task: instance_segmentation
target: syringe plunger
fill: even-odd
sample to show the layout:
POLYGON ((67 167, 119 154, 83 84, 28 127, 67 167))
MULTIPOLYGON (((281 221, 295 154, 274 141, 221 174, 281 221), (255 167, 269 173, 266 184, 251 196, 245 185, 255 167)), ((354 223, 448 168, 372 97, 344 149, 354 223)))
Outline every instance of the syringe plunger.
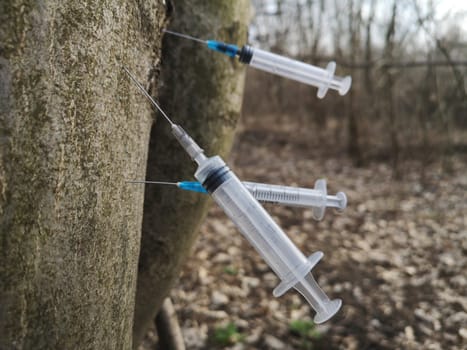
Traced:
POLYGON ((332 207, 340 210, 344 210, 347 204, 347 200, 346 196, 343 192, 339 192, 335 195, 327 195, 327 187, 325 179, 320 179, 315 182, 314 189, 266 184, 250 182, 242 182, 245 186, 253 195, 257 200, 267 202, 275 202, 286 205, 312 208, 313 216, 315 220, 321 220, 324 216, 326 207, 332 207))
POLYGON ((336 66, 335 62, 331 61, 325 69, 269 52, 260 49, 252 48, 248 46, 244 46, 239 54, 241 61, 259 69, 310 85, 314 86, 318 88, 317 98, 323 98, 329 89, 337 90, 340 95, 345 95, 351 87, 351 76, 341 77, 334 76, 336 66))

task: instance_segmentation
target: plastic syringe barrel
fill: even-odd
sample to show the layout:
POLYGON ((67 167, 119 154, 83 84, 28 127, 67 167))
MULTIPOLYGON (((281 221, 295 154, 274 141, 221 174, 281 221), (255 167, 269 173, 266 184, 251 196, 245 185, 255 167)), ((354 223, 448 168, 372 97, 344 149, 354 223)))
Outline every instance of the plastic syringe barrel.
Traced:
POLYGON ((316 323, 325 322, 339 310, 341 303, 339 299, 331 301, 321 289, 311 275, 311 270, 323 255, 320 251, 312 255, 307 259, 273 220, 261 205, 226 165, 220 157, 216 156, 203 160, 197 169, 195 176, 212 196, 215 201, 224 211, 240 231, 253 246, 282 281, 273 292, 274 296, 278 297, 292 287, 299 291, 306 299, 317 313, 314 319, 316 323))
POLYGON ((286 186, 265 184, 250 182, 242 182, 245 186, 253 195, 256 199, 262 202, 274 202, 290 206, 308 207, 313 209, 313 215, 316 220, 320 220, 323 218, 326 207, 333 207, 341 210, 345 209, 347 202, 346 196, 343 192, 339 192, 334 196, 327 195, 326 182, 323 178, 316 181, 314 189, 286 186))
POLYGON ((325 69, 308 64, 279 55, 245 45, 239 52, 239 58, 241 62, 248 64, 258 69, 278 75, 313 86, 318 87, 317 97, 323 98, 329 88, 338 91, 340 95, 345 95, 351 87, 351 77, 347 76, 342 78, 334 75, 336 64, 331 61, 325 69))

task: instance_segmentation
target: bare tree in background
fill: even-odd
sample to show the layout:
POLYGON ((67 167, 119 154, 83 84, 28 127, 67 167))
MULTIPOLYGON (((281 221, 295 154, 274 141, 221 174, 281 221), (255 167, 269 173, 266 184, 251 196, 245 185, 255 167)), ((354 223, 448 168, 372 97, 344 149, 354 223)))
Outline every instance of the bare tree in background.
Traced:
MULTIPOLYGON (((415 0, 413 2, 416 12, 418 24, 424 31, 435 43, 436 48, 446 60, 454 78, 456 85, 455 89, 453 89, 453 93, 459 100, 467 101, 467 93, 464 81, 464 75, 460 68, 455 64, 448 47, 447 43, 440 38, 436 32, 430 31, 428 24, 430 23, 435 23, 434 16, 436 11, 432 2, 430 3, 426 14, 422 14, 421 5, 415 0)), ((452 165, 450 161, 453 145, 452 147, 451 135, 452 113, 446 105, 445 100, 441 97, 441 93, 439 86, 438 79, 436 79, 433 92, 437 99, 439 106, 439 113, 445 136, 443 148, 443 163, 445 170, 450 170, 452 165)))
MULTIPOLYGON (((362 154, 360 146, 360 140, 359 123, 355 103, 356 105, 355 98, 356 95, 355 88, 350 90, 347 99, 348 104, 346 108, 348 133, 348 152, 350 156, 358 167, 362 165, 362 154)), ((351 66, 354 66, 360 51, 360 30, 362 22, 362 16, 361 12, 362 4, 359 0, 350 0, 348 3, 347 16, 348 14, 348 21, 349 53, 348 58, 351 66)), ((354 75, 355 70, 351 69, 351 75, 354 75)))
MULTIPOLYGON (((383 98, 384 113, 389 123, 389 133, 391 148, 392 166, 395 178, 400 178, 399 159, 400 148, 398 139, 397 120, 395 106, 395 83, 394 72, 390 66, 383 66, 382 71, 383 77, 383 81, 381 94, 383 98)), ((383 57, 386 62, 390 62, 394 60, 395 38, 397 11, 397 0, 394 0, 391 7, 390 18, 385 34, 385 40, 383 53, 383 57)))
MULTIPOLYGON (((318 121, 313 126, 323 133, 322 126, 340 124, 335 139, 341 148, 347 150, 357 164, 374 157, 390 157, 395 176, 400 175, 400 161, 413 157, 414 144, 424 145, 428 142, 436 154, 442 153, 448 170, 450 155, 456 147, 453 140, 462 140, 458 133, 466 127, 463 116, 467 113, 467 102, 464 77, 467 73, 467 47, 465 31, 459 25, 467 15, 453 11, 444 13, 437 2, 418 0, 407 2, 392 2, 360 0, 349 0, 328 2, 305 0, 280 0, 280 19, 274 10, 276 1, 252 1, 262 9, 255 20, 254 28, 258 38, 269 38, 259 42, 264 47, 293 56, 297 55, 297 59, 324 66, 331 60, 337 61, 337 73, 342 75, 342 69, 347 69, 353 77, 353 84, 348 96, 340 98, 331 93, 322 101, 310 98, 310 94, 302 94, 303 86, 281 82, 286 87, 278 93, 284 104, 263 103, 265 113, 303 115, 306 111, 309 120, 318 121), (421 123, 417 100, 426 98, 421 95, 437 99, 435 111, 426 116, 425 123, 421 123), (425 91, 427 72, 436 84, 428 84, 429 92, 425 91), (281 34, 280 41, 275 41, 273 35, 278 29, 281 34)), ((255 77, 255 87, 266 95, 277 88, 277 83, 271 84, 272 79, 253 73, 255 77)), ((261 99, 257 98, 254 113, 261 113, 261 99)))
MULTIPOLYGON (((375 0, 370 2, 370 7, 369 14, 366 20, 365 27, 365 39, 364 56, 366 64, 364 68, 364 82, 366 93, 370 98, 371 101, 373 101, 374 95, 374 79, 372 75, 372 67, 371 63, 373 60, 373 37, 372 33, 374 29, 375 10, 377 1, 375 0)), ((375 102, 370 102, 371 107, 370 112, 371 115, 371 110, 375 110, 374 109, 375 102)))

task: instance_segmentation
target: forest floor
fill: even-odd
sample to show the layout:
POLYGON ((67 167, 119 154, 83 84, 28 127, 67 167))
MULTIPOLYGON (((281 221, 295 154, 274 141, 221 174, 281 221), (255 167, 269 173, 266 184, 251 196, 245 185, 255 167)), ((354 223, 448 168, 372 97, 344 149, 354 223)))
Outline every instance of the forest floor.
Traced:
POLYGON ((265 206, 268 211, 305 255, 318 251, 324 251, 324 257, 313 271, 318 283, 331 298, 342 298, 344 307, 329 321, 317 326, 311 322, 314 313, 303 298, 293 290, 275 299, 271 292, 280 281, 219 208, 213 205, 202 227, 196 244, 177 285, 171 294, 188 349, 416 349, 467 349, 467 158, 465 153, 454 155, 451 160, 452 170, 449 174, 442 172, 441 161, 434 161, 422 171, 420 162, 409 157, 401 163, 402 181, 393 180, 389 161, 374 161, 359 168, 354 166, 343 150, 324 145, 298 124, 283 123, 279 117, 273 120, 245 118, 230 158, 231 167, 242 180, 307 187, 312 187, 317 178, 327 178, 329 194, 345 191, 348 198, 348 208, 341 214, 329 209, 321 222, 314 221, 310 210, 269 204, 265 206))

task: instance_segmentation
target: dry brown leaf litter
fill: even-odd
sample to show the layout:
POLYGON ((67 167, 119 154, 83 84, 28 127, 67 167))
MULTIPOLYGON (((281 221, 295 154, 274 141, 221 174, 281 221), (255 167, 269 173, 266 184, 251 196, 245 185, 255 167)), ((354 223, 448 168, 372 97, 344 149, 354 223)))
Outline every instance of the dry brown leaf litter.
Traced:
MULTIPOLYGON (((355 168, 342 149, 318 146, 312 135, 297 125, 286 125, 259 118, 245 121, 246 126, 240 131, 230 162, 235 172, 242 180, 311 187, 317 178, 327 177, 329 194, 343 190, 349 198, 348 208, 341 214, 328 210, 322 222, 313 221, 310 210, 266 204, 267 210, 306 256, 320 249, 326 255, 314 271, 319 283, 330 296, 343 299, 343 308, 332 320, 316 328, 321 335, 312 349, 467 349, 467 169, 465 155, 453 156, 453 174, 442 173, 439 161, 427 167, 422 185, 420 161, 407 159, 403 164, 404 179, 399 182, 393 180, 389 162, 374 162, 363 168, 355 168)), ((272 289, 280 282, 219 208, 213 205, 192 254, 172 295, 188 349, 223 348, 213 344, 212 339, 216 327, 233 323, 244 336, 243 340, 225 348, 236 349, 305 349, 301 338, 289 330, 292 320, 311 320, 313 314, 306 302, 294 290, 277 299, 272 296, 272 289)))

